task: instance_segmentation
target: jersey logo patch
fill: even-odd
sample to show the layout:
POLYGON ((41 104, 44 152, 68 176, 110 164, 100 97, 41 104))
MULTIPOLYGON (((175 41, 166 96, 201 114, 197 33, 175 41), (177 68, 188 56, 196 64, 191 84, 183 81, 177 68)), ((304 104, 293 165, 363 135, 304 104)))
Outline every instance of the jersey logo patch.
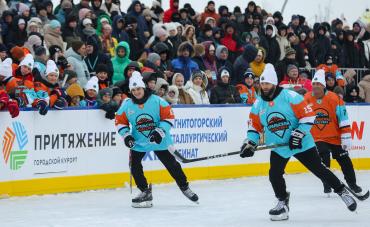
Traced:
POLYGON ((146 137, 148 138, 152 131, 155 129, 156 125, 152 116, 148 114, 140 114, 136 119, 136 127, 137 131, 141 133, 146 137))
POLYGON ((283 138, 287 130, 289 129, 290 123, 283 114, 282 114, 278 112, 271 112, 267 117, 267 127, 270 131, 276 135, 281 138, 283 138))
POLYGON ((314 123, 314 124, 321 132, 330 122, 330 118, 329 113, 326 109, 320 108, 319 108, 315 110, 316 116, 314 123))

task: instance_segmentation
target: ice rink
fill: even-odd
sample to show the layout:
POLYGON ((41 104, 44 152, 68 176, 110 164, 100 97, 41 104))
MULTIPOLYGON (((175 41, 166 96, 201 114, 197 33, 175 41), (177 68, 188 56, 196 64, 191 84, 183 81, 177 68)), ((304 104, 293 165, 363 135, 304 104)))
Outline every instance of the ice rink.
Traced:
MULTIPOLYGON (((99 226, 109 227, 116 226, 161 226, 192 226, 281 226, 333 226, 337 227, 344 226, 370 226, 370 200, 358 203, 357 213, 350 213, 338 196, 333 194, 330 198, 324 197, 321 184, 312 174, 300 174, 286 176, 289 191, 291 191, 290 220, 283 222, 270 222, 268 214, 268 210, 274 206, 276 202, 267 177, 259 177, 214 181, 203 181, 191 183, 192 188, 200 197, 200 204, 198 205, 192 203, 185 198, 174 184, 153 186, 154 207, 150 209, 137 209, 131 208, 131 197, 129 188, 113 190, 94 191, 54 195, 23 197, 12 198, 0 200, 1 227, 19 227, 58 226, 62 227, 99 226)), ((357 172, 358 182, 364 188, 370 188, 370 171, 357 172)), ((336 175, 342 177, 341 172, 336 172, 336 175)))

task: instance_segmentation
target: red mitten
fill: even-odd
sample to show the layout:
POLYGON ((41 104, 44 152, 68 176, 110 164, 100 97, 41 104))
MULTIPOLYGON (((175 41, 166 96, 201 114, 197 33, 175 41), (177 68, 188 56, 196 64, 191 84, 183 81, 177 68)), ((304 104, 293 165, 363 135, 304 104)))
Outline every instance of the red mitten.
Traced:
POLYGON ((16 101, 10 100, 8 103, 8 110, 12 118, 14 118, 18 116, 19 114, 19 109, 18 105, 16 101))
POLYGON ((4 91, 0 91, 0 104, 2 104, 4 105, 0 105, 0 109, 4 109, 6 108, 9 101, 9 96, 4 91))

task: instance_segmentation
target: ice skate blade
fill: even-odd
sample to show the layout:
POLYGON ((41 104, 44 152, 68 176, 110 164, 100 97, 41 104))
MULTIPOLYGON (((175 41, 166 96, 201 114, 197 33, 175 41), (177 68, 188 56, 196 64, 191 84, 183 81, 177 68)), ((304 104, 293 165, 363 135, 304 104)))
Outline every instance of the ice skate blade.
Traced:
POLYGON ((330 198, 331 197, 331 193, 324 193, 325 195, 325 197, 330 198))
POLYGON ((270 215, 270 220, 273 221, 285 221, 289 219, 289 214, 287 213, 282 213, 284 214, 276 215, 270 215))
POLYGON ((149 208, 153 207, 153 205, 152 201, 144 201, 146 202, 136 203, 132 203, 132 207, 135 208, 149 208))

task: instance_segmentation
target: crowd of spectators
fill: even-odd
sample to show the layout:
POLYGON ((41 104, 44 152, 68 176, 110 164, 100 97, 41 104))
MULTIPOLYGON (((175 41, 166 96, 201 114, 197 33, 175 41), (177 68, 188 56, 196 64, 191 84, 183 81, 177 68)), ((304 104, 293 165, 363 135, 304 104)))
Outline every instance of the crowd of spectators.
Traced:
POLYGON ((335 92, 347 102, 370 102, 370 74, 366 71, 370 66, 370 24, 359 20, 350 25, 345 19, 341 19, 309 25, 303 15, 294 15, 285 19, 279 11, 270 12, 251 1, 243 9, 237 5, 233 10, 224 5, 216 6, 215 2, 210 1, 206 4, 203 12, 196 12, 189 3, 170 0, 170 9, 163 9, 158 1, 153 1, 151 7, 134 0, 126 12, 121 11, 120 0, 81 0, 77 5, 69 0, 63 0, 56 6, 49 0, 20 1, 0 0, 0 110, 8 110, 13 118, 19 114, 19 108, 28 107, 36 108, 40 114, 45 115, 51 107, 58 110, 75 106, 100 108, 104 110, 107 118, 113 119, 117 109, 125 98, 129 97, 128 80, 134 71, 140 72, 146 84, 147 88, 173 105, 180 104, 228 104, 237 103, 252 104, 259 93, 259 77, 267 63, 273 64, 277 73, 280 86, 294 90, 301 94, 311 91, 311 80, 312 70, 324 69, 326 73, 327 89, 335 92), (359 79, 358 70, 363 71, 359 79))

